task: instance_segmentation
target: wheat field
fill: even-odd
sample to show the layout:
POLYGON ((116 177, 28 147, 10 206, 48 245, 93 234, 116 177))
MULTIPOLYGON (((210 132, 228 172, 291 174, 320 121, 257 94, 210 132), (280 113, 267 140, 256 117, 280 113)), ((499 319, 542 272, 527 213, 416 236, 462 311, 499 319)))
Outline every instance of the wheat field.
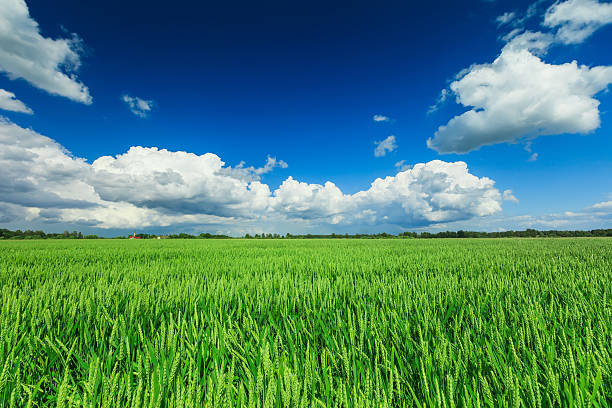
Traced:
POLYGON ((492 407, 612 406, 612 239, 605 239, 387 240, 94 240, 0 242, 0 405, 8 407, 492 407))

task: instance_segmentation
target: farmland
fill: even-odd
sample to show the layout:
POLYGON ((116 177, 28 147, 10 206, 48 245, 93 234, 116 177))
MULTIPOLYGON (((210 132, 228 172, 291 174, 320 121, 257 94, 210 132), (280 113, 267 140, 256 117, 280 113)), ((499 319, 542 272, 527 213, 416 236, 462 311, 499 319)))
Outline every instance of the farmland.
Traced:
POLYGON ((583 239, 407 240, 137 240, 24 241, 0 242, 0 406, 175 407, 372 407, 435 406, 444 407, 529 406, 611 406, 612 398, 612 239, 583 239))

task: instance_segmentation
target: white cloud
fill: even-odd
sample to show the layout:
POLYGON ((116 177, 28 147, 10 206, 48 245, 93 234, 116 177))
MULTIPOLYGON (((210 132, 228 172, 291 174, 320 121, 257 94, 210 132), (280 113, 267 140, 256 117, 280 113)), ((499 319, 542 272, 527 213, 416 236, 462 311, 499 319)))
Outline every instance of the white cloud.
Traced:
POLYGON ((531 154, 528 160, 529 162, 533 162, 537 161, 539 154, 536 152, 535 152, 531 154))
POLYGON ((498 26, 506 25, 516 19, 517 15, 516 12, 505 12, 505 13, 501 15, 496 18, 496 22, 498 23, 498 26))
POLYGON ((0 117, 0 166, 2 170, 0 178, 0 201, 6 203, 24 207, 59 208, 75 208, 92 207, 96 205, 93 190, 88 183, 91 172, 90 168, 83 159, 74 158, 58 143, 31 130, 22 128, 0 117))
POLYGON ((509 190, 504 190, 503 195, 503 199, 504 201, 508 201, 518 203, 519 201, 515 196, 513 193, 513 191, 508 189, 509 190))
POLYGON ((608 24, 612 23, 612 3, 607 2, 603 3, 596 0, 568 0, 554 3, 546 12, 543 24, 544 26, 552 29, 557 28, 556 36, 559 41, 565 44, 575 44, 582 43, 598 29, 608 24))
POLYGON ((262 184, 257 181, 249 182, 233 177, 221 171, 225 164, 217 155, 210 153, 200 155, 184 152, 174 152, 157 148, 131 147, 127 153, 113 157, 108 156, 100 157, 91 164, 95 174, 91 184, 103 200, 114 202, 126 202, 139 207, 155 209, 165 212, 187 214, 206 214, 226 217, 239 216, 250 216, 253 211, 265 209, 270 191, 267 185, 262 184))
POLYGON ((390 121, 390 118, 386 116, 378 114, 376 114, 373 116, 373 120, 376 122, 386 122, 390 121))
POLYGON ((0 71, 4 72, 12 79, 22 78, 34 86, 55 95, 59 95, 84 104, 91 104, 92 100, 87 87, 78 80, 75 73, 78 69, 80 64, 79 49, 81 45, 78 37, 54 39, 43 37, 40 33, 38 23, 30 17, 28 8, 24 0, 3 0, 0 9, 0 71))
POLYGON ((332 223, 337 223, 341 217, 351 209, 350 196, 345 195, 334 183, 328 181, 324 185, 312 184, 297 181, 289 176, 274 193, 274 197, 272 203, 272 208, 276 211, 290 218, 315 219, 322 219, 329 218, 332 223))
POLYGON ((606 89, 612 81, 612 67, 604 66, 590 67, 578 65, 576 61, 558 65, 548 64, 525 48, 525 44, 541 49, 547 42, 539 35, 528 39, 524 36, 519 36, 506 45, 494 62, 489 64, 474 65, 449 86, 459 103, 472 109, 455 117, 436 131, 434 138, 429 138, 427 145, 440 153, 466 153, 482 146, 505 142, 513 143, 525 138, 566 133, 588 133, 600 127, 599 106, 600 102, 594 98, 596 94, 606 89))
MULTIPOLYGON (((102 228, 137 228, 186 225, 213 225, 237 231, 281 225, 300 230, 334 225, 349 228, 361 226, 393 225, 398 226, 427 225, 495 214, 501 210, 501 195, 489 178, 471 175, 465 162, 449 163, 438 161, 418 164, 394 176, 374 180, 369 189, 352 194, 346 194, 330 181, 322 185, 304 183, 289 177, 273 192, 268 185, 224 170, 228 168, 218 155, 210 153, 201 155, 155 148, 132 147, 124 154, 100 157, 91 164, 73 156, 55 141, 3 119, 0 126, 0 223, 12 222, 17 224, 27 222, 73 224, 102 228)), ((269 157, 264 167, 249 171, 256 175, 264 174, 276 167, 285 167, 284 162, 269 157)))
POLYGON ((385 156, 389 152, 391 152, 397 149, 396 139, 394 135, 391 135, 383 140, 374 142, 377 145, 374 151, 375 157, 381 157, 385 156))
POLYGON ((145 100, 138 97, 133 97, 124 93, 121 98, 123 102, 125 102, 129 108, 132 113, 142 118, 146 117, 152 109, 154 104, 152 100, 145 100))
POLYGON ((430 106, 427 113, 431 114, 437 111, 446 101, 448 97, 450 92, 446 89, 442 89, 439 96, 434 104, 430 106))
POLYGON ((502 214, 497 214, 489 217, 473 218, 467 221, 461 221, 438 224, 432 227, 426 229, 435 231, 448 230, 495 231, 520 230, 524 230, 529 228, 541 230, 553 229, 572 230, 581 230, 604 229, 610 228, 612 221, 612 201, 603 201, 577 211, 565 211, 558 213, 532 214, 527 214, 507 216, 502 214))
POLYGON ((16 98, 14 93, 7 91, 3 89, 0 89, 0 109, 16 112, 24 113, 29 114, 33 114, 33 111, 28 107, 21 101, 16 98))
POLYGON ((592 209, 598 211, 605 211, 611 213, 612 213, 612 201, 609 201, 605 202, 601 202, 596 204, 592 206, 592 209))
POLYGON ((292 218, 313 219, 323 219, 332 224, 389 224, 405 226, 428 225, 436 223, 491 215, 501 211, 501 196, 498 190, 494 188, 494 182, 486 177, 479 178, 469 173, 467 166, 464 162, 449 163, 436 160, 430 162, 415 164, 412 169, 373 182, 368 190, 358 192, 352 195, 343 194, 339 188, 329 181, 323 185, 301 183, 289 177, 274 193, 271 206, 278 212, 292 218))
POLYGON ((409 170, 412 168, 412 165, 406 163, 406 160, 403 160, 396 162, 394 166, 400 171, 404 171, 409 170))
MULTIPOLYGON (((596 0, 569 0, 559 1, 548 8, 542 25, 557 32, 534 32, 516 28, 501 38, 507 42, 500 54, 492 63, 476 64, 459 73, 449 88, 459 104, 469 108, 467 112, 453 118, 445 125, 439 127, 434 136, 426 141, 429 147, 441 153, 466 153, 484 146, 505 142, 512 143, 541 136, 567 133, 576 134, 587 134, 600 127, 599 102, 595 97, 612 83, 612 66, 587 67, 574 61, 562 64, 549 64, 542 59, 550 47, 556 44, 573 44, 582 42, 596 30, 604 25, 612 22, 612 3, 601 3, 596 0)), ((524 21, 534 15, 541 1, 537 1, 529 7, 525 16, 517 19, 513 26, 522 25, 524 21)), ((499 22, 511 21, 511 13, 499 17, 499 22)))
POLYGON ((518 52, 526 50, 535 55, 540 56, 544 56, 555 40, 554 36, 549 33, 526 31, 519 34, 515 29, 503 38, 508 42, 502 51, 502 55, 504 50, 518 52))
POLYGON ((538 15, 539 13, 540 6, 542 6, 546 3, 550 3, 550 0, 537 0, 530 4, 524 13, 515 11, 507 12, 502 15, 498 16, 496 20, 498 27, 506 26, 512 29, 512 31, 516 31, 520 32, 524 30, 525 23, 532 18, 538 15))
POLYGON ((245 162, 243 161, 234 167, 225 167, 220 170, 220 173, 226 174, 239 179, 247 181, 257 181, 261 179, 261 175, 267 174, 276 168, 280 168, 284 169, 288 168, 288 164, 282 160, 278 160, 274 157, 268 156, 265 165, 259 168, 252 166, 245 167, 245 162))

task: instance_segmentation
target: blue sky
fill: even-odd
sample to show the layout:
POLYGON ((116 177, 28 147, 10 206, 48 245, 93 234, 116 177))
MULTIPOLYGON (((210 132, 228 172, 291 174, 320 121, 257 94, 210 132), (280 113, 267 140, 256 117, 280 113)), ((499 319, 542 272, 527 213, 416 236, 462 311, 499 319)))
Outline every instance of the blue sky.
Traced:
POLYGON ((402 2, 311 2, 219 3, 178 1, 173 3, 107 1, 93 6, 77 1, 0 0, 0 94, 1 138, 6 153, 0 175, 0 227, 55 230, 76 229, 110 235, 130 230, 243 233, 248 232, 346 232, 456 229, 591 228, 610 227, 612 208, 612 98, 608 90, 612 79, 612 3, 593 0, 542 1, 402 2), (226 165, 204 161, 205 153, 213 154, 226 165), (371 188, 377 177, 386 180, 384 187, 371 188), (43 139, 47 145, 44 154, 38 149, 43 139), (193 153, 189 159, 173 152, 193 153), (374 115, 389 119, 375 122, 374 115), (148 148, 137 153, 133 146, 148 148))

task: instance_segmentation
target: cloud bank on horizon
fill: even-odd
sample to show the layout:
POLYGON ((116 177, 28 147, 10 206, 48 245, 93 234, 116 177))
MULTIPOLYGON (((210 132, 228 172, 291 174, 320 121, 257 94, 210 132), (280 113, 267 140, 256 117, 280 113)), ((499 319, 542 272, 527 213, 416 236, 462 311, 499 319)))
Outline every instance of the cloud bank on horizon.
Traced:
MULTIPOLYGON (((449 93, 455 97, 457 103, 471 109, 455 117, 445 125, 440 126, 433 137, 427 140, 427 146, 439 153, 467 153, 483 146, 506 142, 513 143, 542 136, 568 133, 587 134, 600 127, 599 101, 594 97, 608 88, 612 81, 612 66, 587 67, 574 61, 558 65, 544 62, 542 58, 551 46, 581 43, 603 26, 612 23, 612 3, 601 3, 596 0, 569 0, 555 3, 546 11, 542 26, 550 30, 546 32, 533 32, 518 27, 503 37, 506 43, 498 57, 492 63, 475 64, 459 73, 448 89, 443 90, 443 103, 449 93)), ((515 21, 514 27, 521 26, 526 18, 533 16, 534 12, 531 7, 524 18, 518 20, 515 12, 504 13, 496 20, 502 26, 515 21)))
POLYGON ((449 163, 437 160, 414 165, 411 169, 373 182, 369 189, 352 194, 345 194, 331 181, 323 185, 304 183, 289 177, 273 192, 268 185, 244 174, 261 175, 276 167, 286 167, 286 163, 269 157, 263 168, 227 167, 220 157, 212 153, 200 155, 180 151, 174 152, 154 147, 132 147, 124 154, 100 157, 90 164, 83 159, 74 157, 56 141, 3 119, 0 123, 0 166, 5 170, 0 180, 0 210, 4 224, 18 217, 31 221, 71 223, 101 228, 123 228, 195 224, 235 224, 271 220, 308 224, 355 225, 389 224, 409 227, 456 221, 495 214, 501 211, 501 195, 490 178, 473 176, 464 162, 449 163))

